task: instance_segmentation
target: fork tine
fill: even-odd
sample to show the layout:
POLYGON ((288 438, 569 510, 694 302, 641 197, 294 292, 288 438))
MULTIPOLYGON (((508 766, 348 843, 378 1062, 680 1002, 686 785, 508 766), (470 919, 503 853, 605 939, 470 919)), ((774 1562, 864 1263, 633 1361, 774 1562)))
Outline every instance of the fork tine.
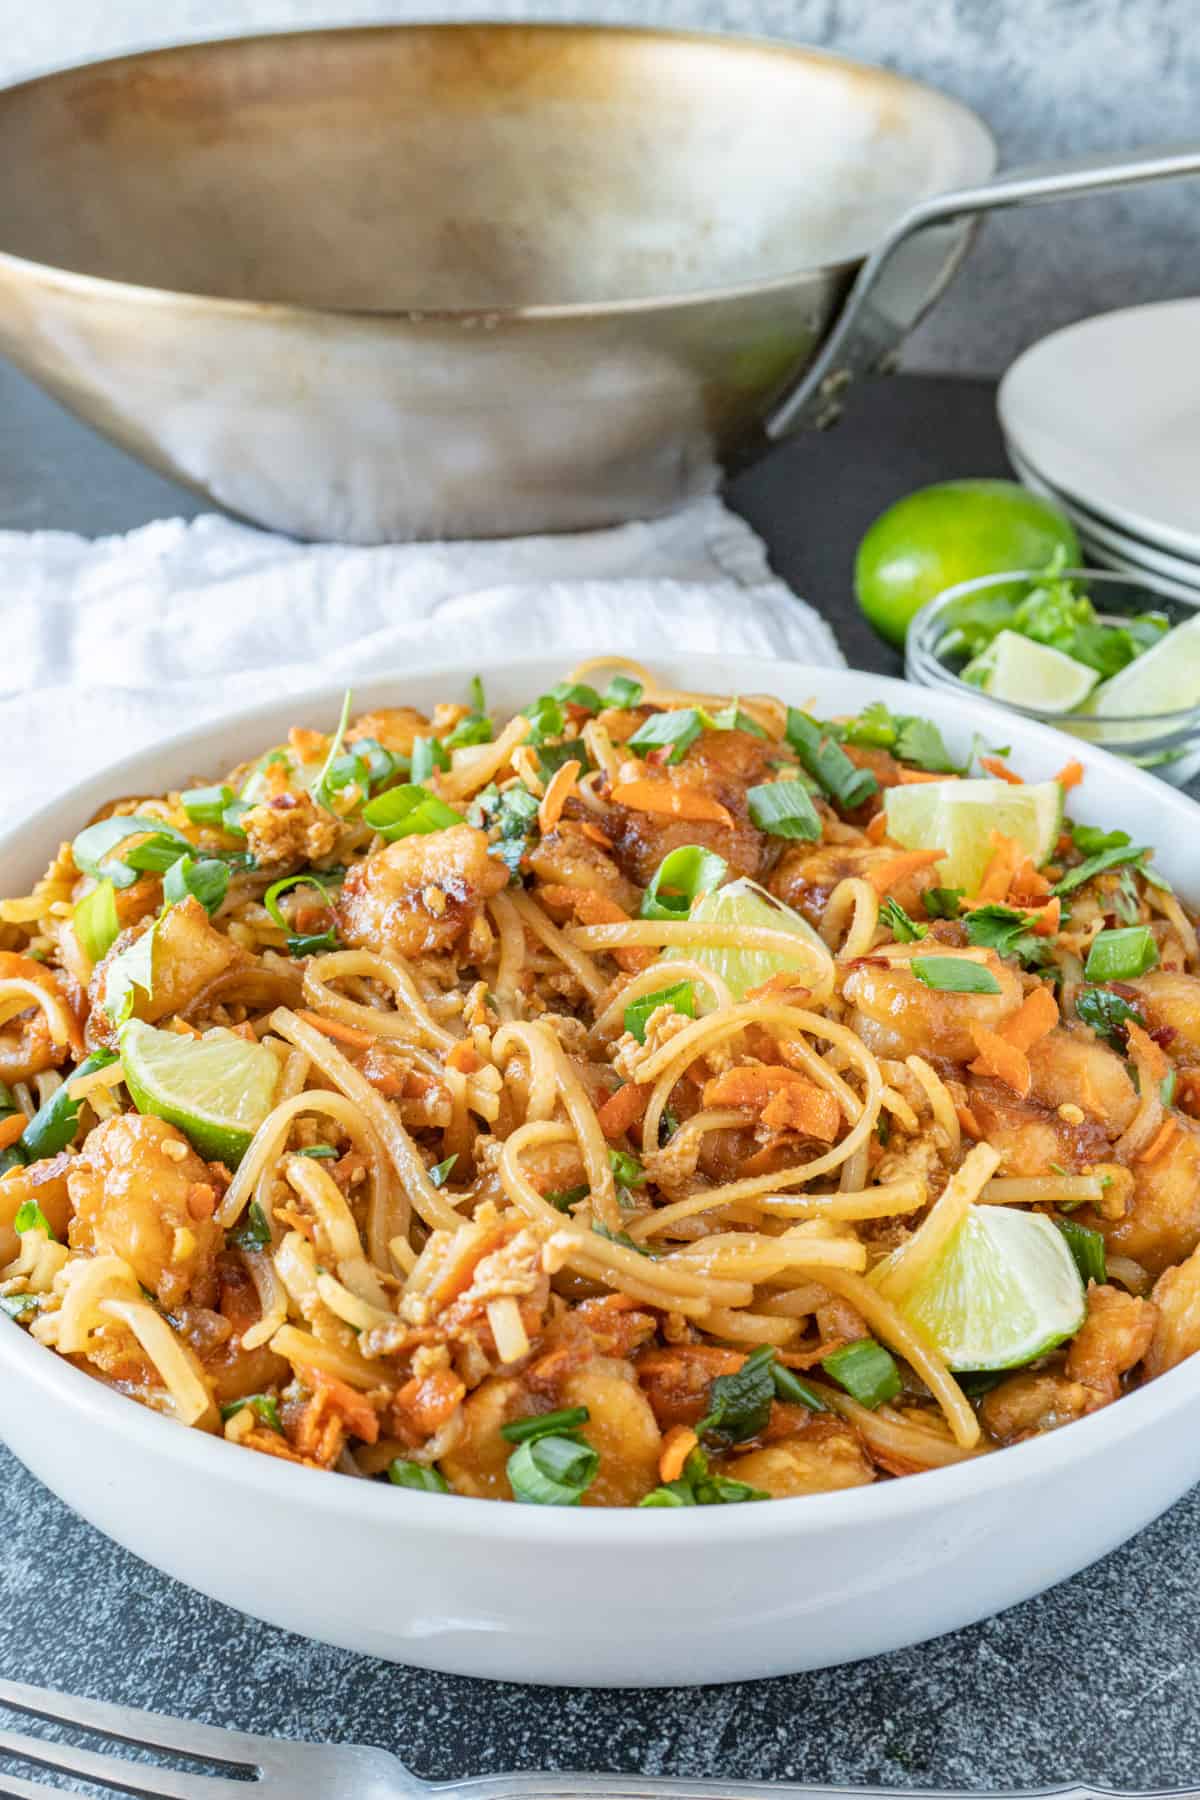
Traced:
MULTIPOLYGON (((141 1746, 169 1750, 239 1766, 260 1767, 276 1758, 284 1745, 279 1739, 190 1722, 146 1710, 92 1700, 41 1687, 0 1679, 0 1704, 48 1720, 94 1731, 141 1746)), ((237 1784, 244 1791, 244 1781, 237 1784)))
POLYGON ((21 1734, 0 1730, 0 1752, 23 1759, 57 1773, 69 1773, 139 1796, 161 1797, 165 1800, 251 1800, 254 1783, 175 1770, 21 1734))
POLYGON ((46 1796, 53 1796, 57 1794, 68 1794, 75 1790, 41 1782, 32 1782, 22 1777, 7 1775, 0 1771, 0 1800, 46 1800, 46 1796))

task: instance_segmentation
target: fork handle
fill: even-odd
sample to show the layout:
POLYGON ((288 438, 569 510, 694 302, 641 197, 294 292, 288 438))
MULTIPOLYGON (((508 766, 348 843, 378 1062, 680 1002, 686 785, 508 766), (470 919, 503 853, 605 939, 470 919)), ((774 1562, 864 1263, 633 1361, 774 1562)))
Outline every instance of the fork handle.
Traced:
POLYGON ((707 1780, 614 1774, 600 1775, 566 1772, 501 1775, 434 1785, 431 1792, 448 1800, 1200 1800, 1196 1790, 1184 1789, 1134 1794, 1078 1784, 1037 1789, 980 1791, 859 1786, 828 1786, 788 1782, 707 1780))

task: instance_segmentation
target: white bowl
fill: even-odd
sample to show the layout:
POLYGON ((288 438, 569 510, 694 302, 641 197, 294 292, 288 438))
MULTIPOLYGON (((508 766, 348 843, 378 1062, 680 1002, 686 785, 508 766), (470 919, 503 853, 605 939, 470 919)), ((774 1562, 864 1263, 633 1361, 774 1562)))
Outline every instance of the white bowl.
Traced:
MULTIPOLYGON (((751 1506, 673 1511, 543 1509, 421 1494, 285 1465, 173 1424, 96 1383, 18 1330, 0 1326, 0 1430, 13 1451, 61 1498, 122 1545, 203 1593, 274 1624, 355 1651, 460 1674, 565 1685, 656 1686, 769 1676, 861 1658, 955 1629, 1033 1595, 1096 1560, 1172 1504, 1200 1477, 1200 1434, 1194 1428, 1200 1359, 1058 1433, 955 1467, 831 1495, 751 1506)), ((159 791, 219 772, 284 735, 292 722, 332 725, 341 695, 330 689, 255 709, 141 752, 105 771, 0 841, 4 892, 21 892, 95 808, 114 794, 159 791)), ((1075 809, 1085 820, 1124 827, 1158 848, 1157 862, 1185 893, 1200 894, 1200 843, 1194 805, 1164 784, 1098 750, 1014 715, 1005 725, 1015 768, 1043 780, 1074 757, 1090 772, 1075 809)), ((995 708, 878 677, 747 658, 664 655, 658 667, 683 687, 731 692, 769 691, 828 715, 858 711, 871 699, 933 719, 961 754, 976 731, 995 736, 995 708)), ((472 670, 459 668, 364 682, 354 697, 363 708, 459 697, 472 670)), ((489 701, 507 711, 561 679, 567 654, 487 671, 489 701)))

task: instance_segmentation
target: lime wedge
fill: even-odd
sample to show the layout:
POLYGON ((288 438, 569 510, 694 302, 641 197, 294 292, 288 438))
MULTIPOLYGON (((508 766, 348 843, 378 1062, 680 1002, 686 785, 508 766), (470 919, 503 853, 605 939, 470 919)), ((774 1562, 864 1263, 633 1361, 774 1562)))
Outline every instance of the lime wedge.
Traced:
MULTIPOLYGON (((691 909, 690 920, 740 926, 763 927, 789 933, 816 945, 827 958, 829 952, 817 933, 801 916, 749 878, 740 878, 700 897, 691 909)), ((727 983, 735 1000, 741 1001, 747 992, 782 972, 811 972, 812 964, 810 957, 789 958, 785 954, 766 951, 744 951, 733 948, 680 946, 664 953, 664 960, 686 958, 710 969, 727 983)))
POLYGON ((1084 709, 1085 714, 1126 717, 1140 717, 1200 706, 1200 616, 1171 630, 1149 649, 1111 678, 1093 690, 1084 709))
POLYGON ((1044 1216, 999 1205, 973 1204, 948 1246, 898 1306, 904 1316, 932 1342, 953 1370, 1006 1369, 1023 1365, 1075 1334, 1084 1320, 1086 1305, 1083 1283, 1063 1234, 1044 1216))
POLYGON ((236 1166, 272 1106, 279 1077, 279 1063, 271 1051, 223 1028, 213 1028, 195 1040, 132 1019, 120 1030, 119 1047, 127 1086, 138 1111, 163 1118, 184 1132, 202 1156, 236 1166))
POLYGON ((942 849, 946 854, 937 867, 942 885, 957 887, 970 894, 976 891, 992 854, 991 833, 996 832, 1015 839, 1038 867, 1050 859, 1062 827, 1063 789, 1055 781, 1017 786, 1000 781, 979 779, 905 785, 887 789, 885 797, 888 836, 907 849, 942 849))
POLYGON ((973 682, 996 701, 1034 708, 1049 714, 1066 714, 1084 703, 1099 679, 1096 671, 1062 652, 1010 630, 1003 630, 962 672, 962 679, 973 682))

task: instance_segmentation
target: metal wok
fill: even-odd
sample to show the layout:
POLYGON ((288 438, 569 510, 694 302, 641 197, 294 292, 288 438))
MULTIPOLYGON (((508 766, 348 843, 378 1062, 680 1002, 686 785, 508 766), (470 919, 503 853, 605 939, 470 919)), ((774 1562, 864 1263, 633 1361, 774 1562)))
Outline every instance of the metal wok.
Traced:
POLYGON ((358 542, 581 529, 660 513, 718 486, 723 472, 796 429, 829 424, 854 376, 884 366, 966 251, 973 215, 988 209, 1200 169, 1200 147, 993 176, 994 146, 984 123, 953 99, 892 73, 803 48, 716 37, 572 26, 415 25, 260 36, 153 51, 51 74, 0 93, 0 351, 113 440, 237 514, 285 533, 358 542))

